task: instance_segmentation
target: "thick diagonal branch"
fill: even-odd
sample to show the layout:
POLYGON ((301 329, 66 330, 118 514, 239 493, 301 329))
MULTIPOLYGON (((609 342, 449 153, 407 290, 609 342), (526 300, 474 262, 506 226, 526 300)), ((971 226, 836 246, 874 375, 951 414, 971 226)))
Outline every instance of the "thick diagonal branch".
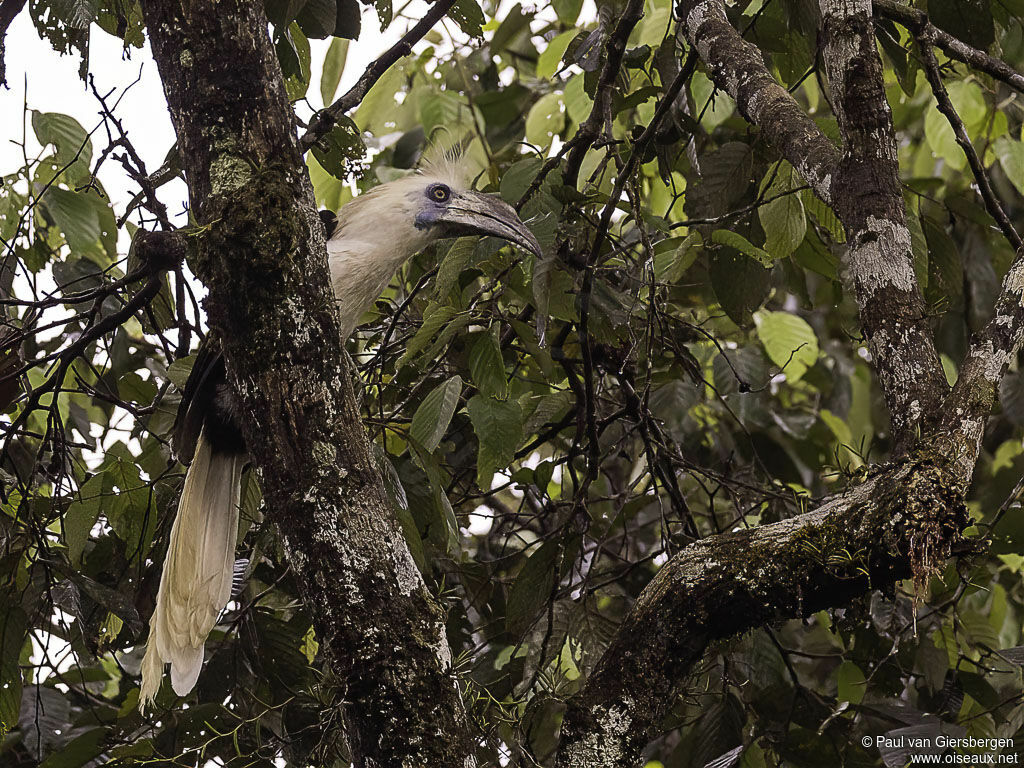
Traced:
POLYGON ((710 537, 688 547, 663 567, 646 587, 581 692, 570 700, 563 722, 558 764, 563 768, 607 768, 635 766, 646 743, 656 735, 688 671, 702 658, 709 644, 764 624, 807 615, 822 608, 839 606, 874 589, 887 589, 903 578, 925 579, 961 542, 960 534, 968 521, 960 478, 933 457, 920 456, 883 470, 847 494, 836 495, 805 515, 757 528, 710 537))
POLYGON ((735 100, 740 111, 803 177, 823 201, 831 204, 834 190, 834 173, 840 159, 838 150, 799 105, 788 91, 774 79, 767 69, 759 49, 742 38, 728 21, 721 0, 680 0, 676 7, 688 39, 697 49, 714 82, 735 100))
POLYGON ((221 338, 230 381, 242 403, 240 419, 253 462, 261 472, 268 517, 278 528, 317 635, 342 688, 331 692, 342 713, 355 765, 466 766, 471 747, 464 709, 456 686, 440 608, 428 592, 394 518, 359 419, 329 282, 323 233, 302 159, 280 69, 269 39, 262 1, 224 0, 215 7, 192 0, 150 0, 144 4, 147 27, 174 124, 195 217, 202 227, 194 269, 210 291, 206 303, 210 324, 221 338))

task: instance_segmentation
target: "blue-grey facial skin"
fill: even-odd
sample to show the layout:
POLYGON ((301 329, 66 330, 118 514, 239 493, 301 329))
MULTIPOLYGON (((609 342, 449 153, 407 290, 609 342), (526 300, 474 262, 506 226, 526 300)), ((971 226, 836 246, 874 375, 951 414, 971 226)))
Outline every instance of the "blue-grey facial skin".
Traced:
POLYGON ((433 185, 426 190, 416 220, 416 228, 438 227, 442 236, 483 235, 495 236, 524 248, 537 256, 541 256, 541 248, 535 237, 521 220, 513 208, 496 195, 471 191, 448 193, 448 199, 444 201, 435 200, 438 186, 448 191, 444 185, 433 185))
POLYGON ((451 191, 447 186, 440 184, 435 184, 430 186, 421 194, 412 193, 421 199, 421 208, 415 219, 415 226, 419 229, 428 229, 438 224, 441 218, 451 203, 453 198, 451 191), (436 199, 439 195, 443 196, 443 200, 436 199))

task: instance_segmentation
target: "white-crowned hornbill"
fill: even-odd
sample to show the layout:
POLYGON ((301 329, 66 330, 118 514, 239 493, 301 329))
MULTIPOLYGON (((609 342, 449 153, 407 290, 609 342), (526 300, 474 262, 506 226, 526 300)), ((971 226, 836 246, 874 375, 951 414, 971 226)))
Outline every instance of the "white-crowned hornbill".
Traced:
MULTIPOLYGON (((158 691, 165 661, 171 664, 172 687, 178 695, 185 695, 194 687, 202 666, 205 640, 231 596, 237 530, 241 474, 248 457, 238 422, 241 417, 235 396, 226 381, 223 357, 210 345, 199 352, 184 391, 174 435, 175 452, 183 462, 190 462, 170 537, 142 669, 140 707, 152 701, 158 691)), ((460 235, 489 235, 503 238, 540 256, 540 245, 511 207, 497 197, 470 190, 455 163, 439 163, 417 174, 381 185, 347 203, 335 218, 328 217, 328 249, 330 272, 344 336, 350 335, 362 314, 382 292, 398 268, 414 254, 438 238, 460 235)))

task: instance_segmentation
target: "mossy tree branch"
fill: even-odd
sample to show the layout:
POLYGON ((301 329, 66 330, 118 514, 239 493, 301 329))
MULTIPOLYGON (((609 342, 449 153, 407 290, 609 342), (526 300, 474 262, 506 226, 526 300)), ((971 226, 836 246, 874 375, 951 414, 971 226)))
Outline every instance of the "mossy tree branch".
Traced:
POLYGON ((563 768, 611 768, 637 765, 643 748, 656 734, 689 671, 698 663, 711 643, 768 623, 805 616, 824 608, 841 606, 874 589, 891 590, 897 581, 911 576, 921 585, 950 554, 965 544, 960 535, 968 522, 961 479, 939 456, 922 453, 881 469, 854 490, 830 498, 808 513, 770 525, 709 537, 692 545, 668 562, 648 584, 580 693, 570 700, 564 717, 558 763, 563 768))

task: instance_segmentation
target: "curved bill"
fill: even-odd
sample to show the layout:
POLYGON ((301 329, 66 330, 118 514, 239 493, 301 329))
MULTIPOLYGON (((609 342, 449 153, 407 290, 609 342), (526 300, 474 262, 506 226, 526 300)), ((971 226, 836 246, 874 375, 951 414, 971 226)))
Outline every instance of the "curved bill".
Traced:
POLYGON ((542 257, 542 249, 536 238, 519 217, 514 208, 495 195, 471 191, 457 193, 437 222, 453 235, 488 235, 498 237, 520 246, 529 251, 538 257, 542 257))

